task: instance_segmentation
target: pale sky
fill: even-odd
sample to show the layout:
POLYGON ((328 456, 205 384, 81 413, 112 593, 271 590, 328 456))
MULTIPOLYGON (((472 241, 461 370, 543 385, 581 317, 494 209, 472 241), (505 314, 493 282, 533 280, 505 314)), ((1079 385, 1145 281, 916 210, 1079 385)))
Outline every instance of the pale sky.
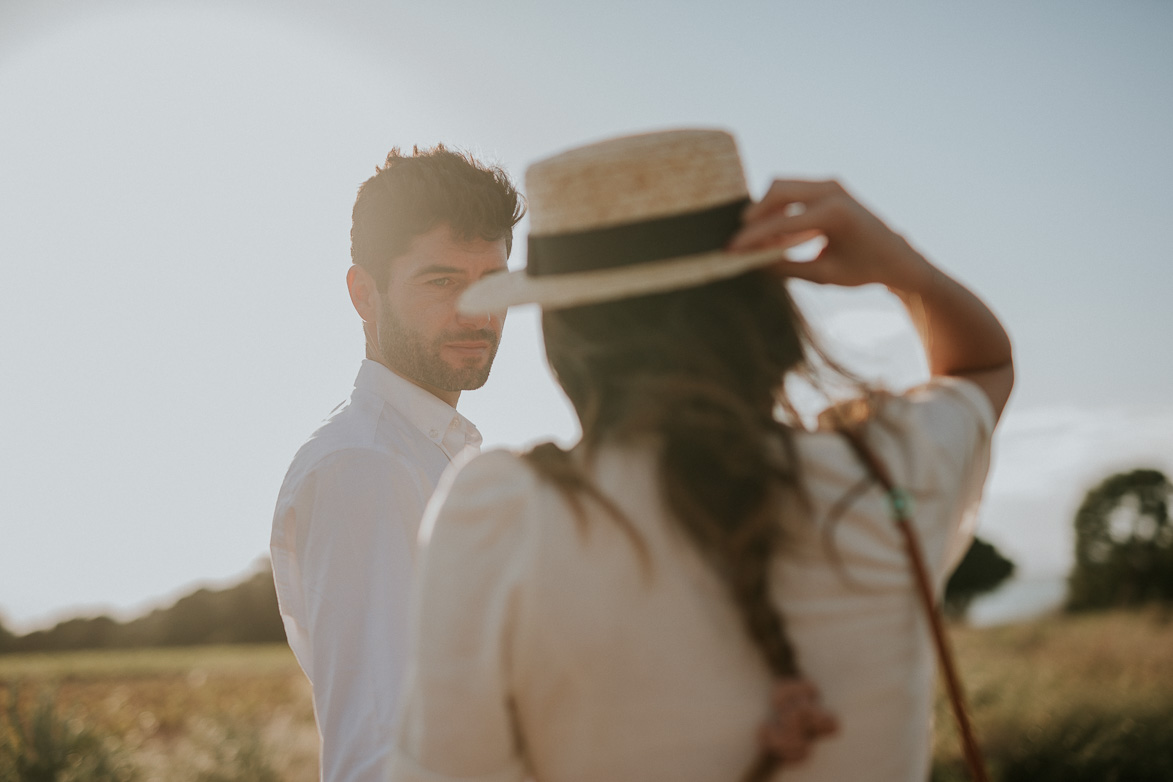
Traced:
MULTIPOLYGON (((981 531, 1030 573, 1061 574, 1071 561, 1070 517, 1087 487, 1117 469, 1148 465, 1173 472, 1173 368, 1166 342, 1173 333, 1173 5, 1163 2, 940 3, 428 2, 180 2, 5 0, 0 15, 0 621, 21 632, 74 614, 133 613, 179 596, 197 583, 227 583, 266 553, 275 494, 294 450, 349 390, 362 353, 359 323, 345 295, 350 213, 356 189, 392 147, 448 143, 505 166, 520 183, 527 164, 561 149, 616 134, 679 126, 717 126, 737 135, 755 194, 775 176, 838 177, 925 253, 992 303, 1016 341, 1019 383, 999 436, 981 531)), ((495 447, 574 437, 575 425, 542 360, 533 310, 511 313, 492 379, 459 403, 495 447)), ((924 372, 907 322, 886 293, 803 289, 796 293, 842 356, 863 374, 897 387, 916 382, 924 372)))

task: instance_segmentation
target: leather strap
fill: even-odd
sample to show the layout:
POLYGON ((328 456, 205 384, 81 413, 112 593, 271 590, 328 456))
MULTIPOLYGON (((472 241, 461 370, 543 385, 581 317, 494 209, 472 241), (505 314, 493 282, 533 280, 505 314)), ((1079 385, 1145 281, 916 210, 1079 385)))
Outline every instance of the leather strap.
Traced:
POLYGON ((988 776, 967 711, 964 694, 940 614, 935 604, 933 593, 919 540, 911 521, 912 506, 907 492, 896 486, 885 466, 856 431, 840 430, 848 442, 872 475, 887 493, 893 518, 903 538, 915 579, 920 600, 930 624, 936 650, 959 731, 968 768, 975 782, 988 782, 988 776))

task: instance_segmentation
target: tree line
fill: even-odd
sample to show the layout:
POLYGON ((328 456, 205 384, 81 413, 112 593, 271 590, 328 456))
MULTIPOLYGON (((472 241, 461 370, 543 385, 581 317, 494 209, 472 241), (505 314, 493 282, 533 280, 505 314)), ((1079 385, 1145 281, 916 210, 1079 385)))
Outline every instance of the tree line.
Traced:
MULTIPOLYGON (((1076 536, 1075 564, 1068 580, 1067 610, 1074 611, 1173 602, 1173 523, 1168 512, 1173 499, 1173 483, 1160 471, 1144 468, 1114 474, 1087 492, 1074 520, 1076 536)), ((271 572, 267 567, 233 587, 219 590, 200 589, 171 605, 125 623, 106 617, 69 619, 49 629, 18 636, 0 625, 0 654, 90 649, 282 642, 286 640, 271 572)), ((996 588, 1014 573, 1014 564, 989 543, 978 538, 946 584, 945 609, 948 615, 961 619, 974 598, 996 588)))
MULTIPOLYGON (((119 622, 107 616, 68 619, 49 629, 16 636, 0 625, 0 654, 10 653, 222 644, 286 642, 270 568, 266 568, 234 586, 220 590, 201 589, 180 599, 170 607, 157 609, 143 617, 126 622, 119 622)), ((1014 566, 991 545, 979 539, 972 546, 948 584, 946 595, 950 616, 961 616, 972 599, 977 595, 995 588, 1013 572, 1014 566)))
POLYGON ((220 590, 200 589, 180 599, 170 607, 157 609, 142 617, 126 622, 119 622, 107 616, 69 619, 49 629, 18 636, 0 626, 0 654, 6 653, 220 644, 285 642, 285 637, 271 572, 267 569, 230 588, 220 590))

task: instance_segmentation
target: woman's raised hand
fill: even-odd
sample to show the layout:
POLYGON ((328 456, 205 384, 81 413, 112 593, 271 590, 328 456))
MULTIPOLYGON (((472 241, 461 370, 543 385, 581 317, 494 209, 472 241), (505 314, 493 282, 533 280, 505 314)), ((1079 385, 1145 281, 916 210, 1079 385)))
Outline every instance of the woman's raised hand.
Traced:
POLYGON ((774 268, 779 274, 818 283, 851 286, 880 282, 901 297, 921 335, 931 374, 964 377, 977 384, 987 394, 997 419, 1008 400, 1013 384, 1012 348, 1007 334, 990 309, 965 287, 934 266, 835 182, 776 180, 762 200, 745 209, 743 226, 729 244, 729 250, 740 251, 788 245, 821 235, 827 243, 812 261, 779 260, 774 268))
POLYGON ((775 180, 762 200, 747 208, 743 215, 743 226, 730 243, 729 250, 742 251, 787 245, 821 236, 827 243, 815 259, 808 261, 781 260, 775 267, 780 274, 817 283, 850 286, 879 283, 899 291, 917 290, 928 282, 933 272, 931 265, 903 239, 857 201, 836 181, 775 180))

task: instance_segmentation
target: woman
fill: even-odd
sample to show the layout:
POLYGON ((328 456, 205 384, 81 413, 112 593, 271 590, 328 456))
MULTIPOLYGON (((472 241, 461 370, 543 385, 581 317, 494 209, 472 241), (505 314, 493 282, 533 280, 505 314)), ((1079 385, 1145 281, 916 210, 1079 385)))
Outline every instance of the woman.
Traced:
POLYGON ((548 360, 582 422, 582 440, 568 453, 546 444, 525 455, 486 453, 443 481, 424 523, 425 548, 415 611, 417 638, 392 774, 395 780, 736 780, 752 766, 763 742, 780 754, 786 780, 922 780, 927 778, 934 657, 907 558, 880 490, 840 429, 850 425, 916 501, 914 519, 935 589, 966 549, 988 461, 990 435, 1013 385, 1010 340, 989 310, 833 183, 778 181, 751 206, 733 139, 717 131, 675 131, 605 141, 545 160, 527 171, 531 230, 527 270, 484 281, 464 295, 467 310, 486 311, 522 302, 540 303, 548 360), (784 379, 809 371, 814 344, 786 291, 787 276, 832 285, 884 284, 903 300, 922 333, 933 381, 899 396, 867 393, 851 419, 841 405, 818 432, 801 429, 785 396, 784 379), (784 248, 815 236, 827 242, 815 261, 787 260, 784 248))

